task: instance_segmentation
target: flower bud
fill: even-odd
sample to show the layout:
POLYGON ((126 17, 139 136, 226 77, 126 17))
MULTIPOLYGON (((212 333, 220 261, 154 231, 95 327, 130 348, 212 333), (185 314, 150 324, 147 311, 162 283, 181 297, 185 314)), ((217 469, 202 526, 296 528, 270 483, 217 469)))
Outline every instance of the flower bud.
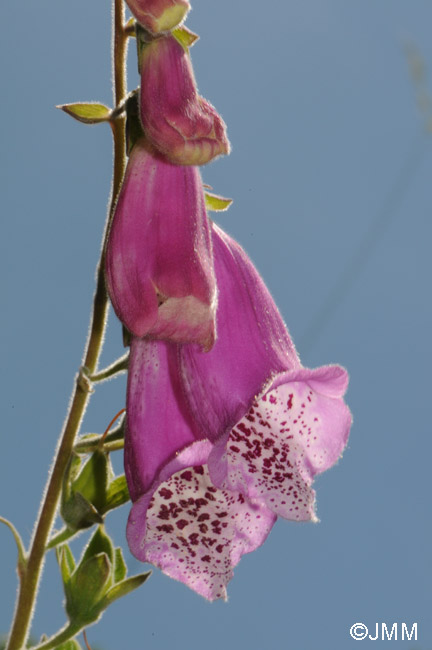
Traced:
POLYGON ((116 314, 133 336, 153 338, 185 343, 192 342, 200 343, 204 349, 211 349, 215 335, 216 285, 214 274, 211 239, 200 174, 196 168, 174 165, 167 161, 157 152, 151 151, 145 139, 141 138, 132 149, 123 184, 117 203, 106 251, 106 275, 108 291, 116 314))
POLYGON ((170 34, 164 38, 154 40, 143 48, 141 60, 141 81, 140 114, 146 137, 172 162, 182 165, 203 165, 219 155, 229 153, 230 147, 224 122, 213 106, 206 100, 198 95, 193 71, 188 51, 170 34))
POLYGON ((190 5, 188 0, 126 0, 128 6, 138 22, 151 32, 155 34, 171 30, 181 23, 190 9, 190 5))

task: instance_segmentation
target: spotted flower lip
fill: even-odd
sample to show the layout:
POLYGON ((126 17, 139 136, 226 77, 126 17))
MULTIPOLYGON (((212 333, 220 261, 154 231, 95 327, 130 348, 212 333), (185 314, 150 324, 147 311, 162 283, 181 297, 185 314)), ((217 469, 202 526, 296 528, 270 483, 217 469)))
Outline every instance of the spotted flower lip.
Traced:
POLYGON ((138 22, 153 34, 157 34, 171 30, 181 23, 190 9, 190 3, 186 0, 126 0, 127 5, 138 22))
POLYGON ((183 165, 203 165, 219 155, 229 153, 230 147, 224 122, 215 109, 208 101, 198 95, 193 70, 188 52, 172 35, 152 41, 144 47, 141 60, 140 116, 146 136, 171 162, 183 165))
POLYGON ((342 398, 347 386, 347 372, 339 366, 326 366, 313 370, 303 368, 279 312, 255 268, 239 245, 213 224, 212 231, 216 275, 220 292, 217 316, 218 337, 211 351, 205 353, 196 345, 180 345, 142 340, 132 343, 127 411, 126 452, 126 474, 133 502, 127 529, 127 537, 131 551, 138 559, 153 563, 170 576, 184 583, 209 600, 226 597, 226 587, 241 556, 260 546, 266 538, 278 516, 295 521, 316 520, 313 478, 337 461, 346 443, 352 417, 342 398), (152 384, 156 377, 156 394, 163 394, 165 414, 155 405, 152 384))
POLYGON ((331 467, 338 459, 346 445, 351 424, 351 413, 342 399, 348 384, 348 375, 345 369, 336 365, 313 369, 303 368, 278 310, 258 273, 240 246, 218 227, 213 226, 213 238, 216 273, 220 291, 217 322, 218 340, 210 352, 204 356, 195 346, 182 346, 180 366, 189 407, 200 428, 216 442, 208 460, 211 479, 220 488, 238 491, 251 498, 263 501, 276 514, 293 520, 315 520, 315 494, 311 486, 314 476, 331 467), (230 279, 238 284, 236 292, 222 290, 230 279))
POLYGON ((183 342, 196 342, 210 350, 215 337, 216 286, 214 273, 211 238, 200 174, 196 168, 174 165, 152 150, 143 138, 133 147, 116 207, 107 245, 105 270, 108 291, 116 314, 133 336, 183 342))

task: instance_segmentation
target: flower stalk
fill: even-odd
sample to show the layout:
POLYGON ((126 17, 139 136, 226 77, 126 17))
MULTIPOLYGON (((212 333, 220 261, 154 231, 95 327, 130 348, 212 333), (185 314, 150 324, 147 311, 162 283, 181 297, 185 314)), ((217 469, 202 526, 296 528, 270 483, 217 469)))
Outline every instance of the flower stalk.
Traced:
MULTIPOLYGON (((77 378, 69 410, 59 442, 54 461, 35 526, 26 564, 22 571, 15 612, 6 650, 19 650, 25 646, 28 636, 47 545, 54 521, 62 487, 62 479, 73 449, 73 445, 89 401, 90 393, 77 378)), ((111 203, 104 232, 102 250, 98 266, 96 288, 94 297, 88 338, 86 344, 83 364, 91 375, 95 373, 102 347, 106 324, 108 305, 104 276, 104 263, 106 239, 115 203, 124 173, 126 161, 125 152, 125 119, 123 115, 111 122, 114 146, 114 164, 111 203)), ((126 78, 125 65, 128 36, 124 28, 125 14, 123 0, 114 0, 113 49, 114 91, 115 106, 119 106, 126 94, 126 78)), ((62 638, 62 641, 75 635, 76 631, 69 630, 69 636, 62 638)))
POLYGON ((87 375, 89 380, 92 382, 101 382, 111 378, 117 374, 122 373, 126 371, 128 367, 129 357, 128 352, 109 366, 102 370, 101 370, 90 376, 87 375))

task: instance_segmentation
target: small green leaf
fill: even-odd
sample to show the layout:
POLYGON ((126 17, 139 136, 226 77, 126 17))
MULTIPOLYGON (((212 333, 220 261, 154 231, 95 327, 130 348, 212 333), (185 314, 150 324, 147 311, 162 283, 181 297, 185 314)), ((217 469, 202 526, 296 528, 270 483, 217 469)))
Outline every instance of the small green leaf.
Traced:
POLYGON ((184 26, 173 29, 172 34, 174 37, 186 50, 192 46, 199 38, 199 36, 184 26))
POLYGON ((234 200, 227 198, 208 192, 205 192, 205 202, 207 210, 220 212, 221 211, 226 211, 230 207, 234 200))
POLYGON ((130 497, 125 475, 122 475, 115 478, 108 486, 105 505, 102 511, 104 514, 110 510, 120 506, 126 503, 130 500, 130 497))
POLYGON ((80 122, 87 124, 94 124, 109 121, 111 114, 111 109, 102 104, 96 103, 73 103, 56 106, 80 122))
POLYGON ((126 578, 127 572, 127 567, 123 557, 122 549, 118 546, 115 550, 114 563, 114 582, 116 583, 120 582, 126 578))
POLYGON ((74 640, 69 640, 62 644, 56 647, 54 650, 82 650, 82 646, 79 644, 77 640, 73 639, 74 640))
POLYGON ((151 575, 151 571, 133 576, 114 585, 105 595, 101 603, 101 608, 105 609, 116 600, 126 595, 141 586, 151 575))
POLYGON ((21 538, 18 532, 15 527, 11 522, 4 518, 0 516, 0 522, 4 524, 8 527, 12 534, 14 538, 17 547, 18 555, 18 569, 20 576, 24 570, 26 566, 26 555, 23 543, 21 538))

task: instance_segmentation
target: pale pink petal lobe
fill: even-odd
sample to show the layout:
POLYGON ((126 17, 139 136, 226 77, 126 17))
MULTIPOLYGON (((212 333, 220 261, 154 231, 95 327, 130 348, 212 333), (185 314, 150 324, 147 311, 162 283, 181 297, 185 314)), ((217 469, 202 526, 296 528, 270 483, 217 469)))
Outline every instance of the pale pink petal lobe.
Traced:
MULTIPOLYGON (((228 438, 224 436, 217 444, 208 462, 213 481, 222 488, 241 491, 251 498, 262 499, 267 506, 280 517, 296 520, 315 520, 315 494, 311 486, 314 476, 331 467, 338 459, 346 444, 351 423, 351 414, 342 399, 328 396, 324 383, 320 393, 306 381, 283 381, 283 375, 275 381, 278 387, 272 388, 255 402, 247 414, 232 430, 228 438)), ((297 374, 304 375, 308 372, 313 378, 320 370, 308 371, 304 369, 297 374)), ((313 379, 311 383, 317 386, 318 382, 313 379)), ((331 374, 322 371, 323 376, 331 374)))
POLYGON ((199 465, 181 470, 160 485, 149 500, 147 494, 135 503, 130 514, 127 531, 128 540, 132 553, 140 560, 149 562, 161 568, 167 575, 184 583, 201 595, 210 600, 226 597, 226 586, 233 575, 233 568, 244 554, 250 552, 263 543, 276 519, 275 515, 261 504, 247 501, 241 494, 217 489, 211 483, 206 466, 199 465))

